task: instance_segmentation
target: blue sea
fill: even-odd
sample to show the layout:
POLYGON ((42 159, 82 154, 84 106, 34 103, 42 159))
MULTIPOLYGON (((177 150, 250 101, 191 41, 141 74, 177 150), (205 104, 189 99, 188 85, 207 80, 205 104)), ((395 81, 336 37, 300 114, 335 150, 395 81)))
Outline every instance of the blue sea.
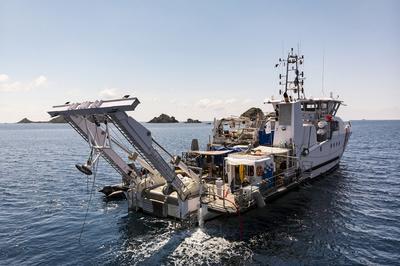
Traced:
MULTIPOLYGON (((203 228, 180 228, 171 220, 163 220, 140 213, 128 213, 126 201, 105 201, 101 193, 95 192, 89 202, 93 179, 88 179, 75 169, 75 164, 84 162, 88 155, 88 146, 72 128, 63 124, 0 124, 0 265, 7 265, 129 265, 133 264, 162 265, 176 264, 247 265, 347 265, 358 264, 400 265, 400 121, 354 121, 352 137, 338 169, 332 173, 301 187, 270 203, 264 209, 256 209, 237 217, 224 217, 207 222, 203 228), (79 238, 87 208, 89 213, 79 242, 79 238)), ((179 154, 189 148, 192 138, 198 138, 202 146, 206 146, 212 125, 202 124, 147 124, 156 139, 172 153, 179 154)), ((94 185, 97 190, 106 185, 118 183, 121 177, 102 160, 94 185)))

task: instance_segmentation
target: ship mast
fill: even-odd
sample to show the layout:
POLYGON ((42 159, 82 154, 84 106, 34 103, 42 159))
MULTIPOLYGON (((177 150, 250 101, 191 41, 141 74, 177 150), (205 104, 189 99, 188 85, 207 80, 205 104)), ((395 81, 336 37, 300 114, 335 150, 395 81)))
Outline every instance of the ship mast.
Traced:
MULTIPOLYGON (((292 93, 297 99, 301 99, 301 95, 304 98, 304 73, 303 71, 299 72, 299 66, 303 64, 304 60, 304 55, 300 56, 294 53, 293 48, 291 50, 288 54, 287 59, 279 58, 279 63, 275 65, 277 67, 282 65, 285 69, 285 75, 279 74, 279 85, 284 85, 284 95, 288 95, 288 92, 292 92, 292 93), (283 77, 285 79, 283 83, 282 81, 283 77)), ((282 95, 282 90, 279 90, 279 94, 282 95)))

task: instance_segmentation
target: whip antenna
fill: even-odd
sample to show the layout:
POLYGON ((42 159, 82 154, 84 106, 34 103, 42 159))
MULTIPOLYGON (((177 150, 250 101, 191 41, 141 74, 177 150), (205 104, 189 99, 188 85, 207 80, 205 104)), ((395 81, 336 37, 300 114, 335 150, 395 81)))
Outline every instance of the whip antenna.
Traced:
POLYGON ((321 83, 322 89, 322 93, 325 97, 324 86, 324 73, 325 57, 325 48, 323 48, 322 64, 322 85, 321 83))

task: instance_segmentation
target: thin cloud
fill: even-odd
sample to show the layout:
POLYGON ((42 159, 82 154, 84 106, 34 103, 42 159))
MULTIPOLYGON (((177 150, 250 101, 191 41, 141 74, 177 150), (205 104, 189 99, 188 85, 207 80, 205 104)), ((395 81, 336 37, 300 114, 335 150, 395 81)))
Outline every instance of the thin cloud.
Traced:
POLYGON ((104 100, 117 99, 121 98, 126 95, 135 96, 134 92, 132 91, 127 90, 118 88, 107 88, 109 89, 104 89, 99 92, 99 97, 104 100))
POLYGON ((238 102, 238 100, 234 98, 226 99, 227 100, 218 99, 214 99, 205 98, 198 100, 195 105, 200 108, 205 109, 209 109, 220 110, 225 108, 225 107, 238 102))
POLYGON ((0 82, 4 82, 8 80, 9 79, 8 75, 4 74, 0 74, 0 82))
POLYGON ((202 99, 201 99, 196 103, 196 107, 197 106, 201 108, 205 108, 204 109, 208 107, 211 101, 210 99, 206 98, 202 99))
POLYGON ((232 104, 237 102, 237 99, 233 98, 229 99, 228 98, 225 102, 228 104, 232 104))
POLYGON ((33 86, 34 87, 38 87, 43 85, 47 82, 47 78, 44 76, 42 75, 40 76, 34 80, 32 84, 33 86))
POLYGON ((225 102, 219 99, 214 99, 204 98, 197 101, 196 106, 204 109, 214 108, 212 109, 219 108, 223 107, 224 103, 225 102))
POLYGON ((0 92, 11 92, 26 91, 30 91, 37 88, 44 87, 47 83, 47 79, 46 77, 42 75, 28 82, 14 81, 10 79, 8 75, 4 74, 0 74, 0 92))
POLYGON ((109 89, 105 89, 99 92, 99 96, 103 99, 107 100, 108 99, 113 99, 117 98, 122 95, 121 94, 119 91, 120 90, 115 88, 111 88, 109 89))

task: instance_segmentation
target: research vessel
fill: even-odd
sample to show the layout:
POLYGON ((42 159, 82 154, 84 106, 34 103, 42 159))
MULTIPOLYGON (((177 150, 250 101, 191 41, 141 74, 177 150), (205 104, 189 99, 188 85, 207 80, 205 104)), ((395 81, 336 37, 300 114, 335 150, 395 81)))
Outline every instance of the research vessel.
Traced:
POLYGON ((280 99, 267 99, 264 103, 272 105, 274 111, 252 121, 243 118, 219 120, 214 121, 213 136, 206 150, 199 150, 197 145, 180 155, 171 154, 153 138, 150 130, 126 113, 134 110, 140 102, 137 98, 127 95, 120 99, 88 101, 79 103, 68 103, 54 107, 48 113, 53 117, 61 115, 89 143, 90 153, 85 163, 75 165, 79 170, 88 176, 96 173, 99 158, 104 158, 122 177, 122 184, 102 189, 107 196, 122 195, 127 199, 130 210, 143 212, 160 217, 169 217, 184 221, 195 220, 201 224, 206 220, 225 214, 237 214, 255 207, 263 208, 268 200, 284 193, 306 181, 317 177, 335 168, 338 164, 345 150, 351 134, 351 124, 342 120, 336 113, 343 102, 330 96, 325 98, 307 98, 304 89, 304 73, 299 70, 305 58, 294 53, 292 48, 286 59, 279 59, 277 66, 282 66, 285 72, 279 75, 283 88, 279 91, 280 99))

